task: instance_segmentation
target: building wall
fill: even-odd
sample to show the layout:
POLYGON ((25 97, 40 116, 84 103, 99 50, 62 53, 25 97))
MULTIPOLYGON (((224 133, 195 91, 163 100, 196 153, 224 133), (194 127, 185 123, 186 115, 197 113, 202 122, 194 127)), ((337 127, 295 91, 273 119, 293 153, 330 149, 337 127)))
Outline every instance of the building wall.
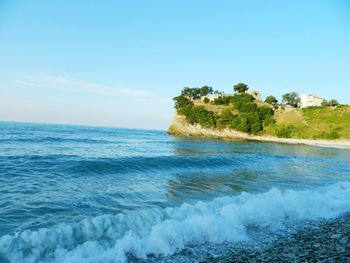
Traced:
POLYGON ((250 90, 246 91, 246 93, 254 97, 255 100, 262 101, 260 92, 253 90, 250 90))
POLYGON ((303 108, 314 106, 321 106, 323 99, 317 96, 316 96, 309 94, 301 94, 300 97, 300 107, 303 108))
MULTIPOLYGON (((217 95, 212 95, 204 96, 200 99, 204 100, 204 98, 208 98, 211 102, 212 101, 216 99, 221 96, 223 97, 232 96, 233 96, 237 93, 225 93, 217 95)), ((253 90, 249 90, 245 93, 249 94, 255 98, 256 100, 261 101, 261 96, 260 92, 253 90)))
POLYGON ((203 99, 207 98, 209 99, 209 101, 213 101, 219 97, 219 95, 207 95, 209 96, 205 96, 201 97, 201 100, 205 100, 203 99))

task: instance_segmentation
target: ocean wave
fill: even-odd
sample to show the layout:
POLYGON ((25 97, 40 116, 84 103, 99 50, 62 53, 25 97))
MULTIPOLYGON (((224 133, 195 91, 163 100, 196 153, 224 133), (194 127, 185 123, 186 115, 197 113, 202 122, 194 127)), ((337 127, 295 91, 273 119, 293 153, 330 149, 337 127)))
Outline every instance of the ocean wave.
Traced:
POLYGON ((261 159, 259 155, 253 156, 226 156, 228 157, 216 156, 190 157, 176 156, 166 156, 146 157, 142 156, 107 158, 87 158, 83 159, 78 156, 70 155, 48 155, 44 156, 38 155, 32 155, 28 156, 8 156, 5 158, 0 158, 0 161, 7 162, 11 161, 14 162, 19 161, 23 164, 36 166, 37 164, 46 165, 47 167, 60 165, 61 169, 65 169, 76 175, 86 175, 91 173, 106 174, 121 174, 137 172, 173 170, 184 170, 195 169, 200 170, 230 167, 230 169, 244 165, 244 160, 248 159, 253 160, 261 159))
POLYGON ((214 157, 210 156, 204 157, 178 157, 170 156, 148 157, 139 157, 116 158, 108 158, 102 159, 102 158, 79 161, 71 166, 72 170, 80 174, 88 172, 95 172, 101 174, 114 173, 138 172, 172 170, 193 170, 194 168, 198 170, 208 169, 212 170, 216 168, 221 168, 228 167, 233 168, 242 165, 242 157, 238 158, 232 157, 214 157))
MULTIPOLYGON (((179 207, 170 207, 162 209, 153 209, 123 213, 115 215, 104 215, 70 224, 61 224, 51 228, 45 228, 34 231, 29 230, 11 235, 5 235, 0 238, 0 258, 12 262, 127 262, 130 257, 145 259, 151 256, 168 256, 178 252, 187 247, 208 244, 236 243, 244 241, 248 242, 253 238, 248 228, 267 229, 269 234, 287 230, 291 226, 297 225, 305 222, 334 218, 350 210, 350 182, 341 182, 326 187, 322 187, 311 190, 282 190, 274 188, 267 192, 259 194, 243 193, 237 196, 229 196, 218 198, 208 202, 198 202, 194 204, 185 203, 179 207)), ((259 231, 259 235, 264 235, 264 231, 259 231)))

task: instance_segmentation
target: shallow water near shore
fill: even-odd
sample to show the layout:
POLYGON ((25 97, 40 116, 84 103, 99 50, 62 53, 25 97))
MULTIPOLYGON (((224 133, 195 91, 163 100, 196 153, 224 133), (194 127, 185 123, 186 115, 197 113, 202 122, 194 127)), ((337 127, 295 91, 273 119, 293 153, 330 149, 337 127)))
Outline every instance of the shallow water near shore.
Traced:
POLYGON ((225 141, 216 139, 168 136, 165 131, 123 129, 57 125, 0 123, 0 262, 121 262, 149 260, 156 262, 165 260, 190 262, 204 258, 209 253, 224 253, 226 247, 239 246, 256 246, 278 235, 292 231, 305 224, 313 224, 325 219, 337 218, 350 210, 350 150, 246 141, 225 141))

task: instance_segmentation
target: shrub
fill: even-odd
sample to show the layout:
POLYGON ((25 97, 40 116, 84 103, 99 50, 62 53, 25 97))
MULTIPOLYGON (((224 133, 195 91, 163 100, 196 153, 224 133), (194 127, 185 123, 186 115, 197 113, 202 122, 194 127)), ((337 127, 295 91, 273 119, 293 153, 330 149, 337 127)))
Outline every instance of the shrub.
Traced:
POLYGON ((237 110, 238 110, 243 113, 244 112, 252 112, 257 111, 258 108, 256 104, 252 102, 246 103, 239 101, 238 102, 234 102, 236 103, 234 104, 237 110))
POLYGON ((215 127, 216 125, 216 117, 214 113, 214 112, 206 110, 203 106, 191 106, 187 105, 186 107, 182 108, 179 110, 179 114, 185 115, 188 122, 192 124, 197 123, 203 126, 204 127, 215 127))
POLYGON ((204 99, 204 103, 209 103, 210 99, 209 101, 209 98, 205 97, 204 99))
POLYGON ((257 109, 257 105, 253 102, 254 100, 254 99, 251 95, 247 94, 238 94, 234 96, 233 96, 231 100, 231 102, 235 107, 235 108, 241 112, 251 112, 256 110, 257 109))
POLYGON ((274 115, 274 110, 267 106, 263 106, 258 108, 259 110, 259 115, 263 123, 264 127, 265 127, 274 123, 275 122, 274 115))
POLYGON ((341 130, 340 128, 336 128, 331 131, 329 132, 320 132, 320 133, 313 136, 314 139, 319 139, 332 140, 339 139, 340 137, 339 131, 341 130))
POLYGON ((275 130, 275 134, 277 137, 284 138, 290 138, 292 134, 294 127, 291 125, 280 125, 282 126, 277 126, 275 130))
POLYGON ((195 106, 192 105, 186 105, 186 106, 179 108, 178 109, 178 113, 181 115, 187 116, 186 117, 190 115, 193 107, 195 106))
POLYGON ((230 97, 233 104, 237 102, 246 103, 252 102, 254 101, 254 97, 252 95, 244 93, 240 94, 235 94, 235 95, 230 97))
POLYGON ((213 103, 211 104, 218 105, 229 105, 233 96, 219 96, 218 98, 214 99, 213 103))
POLYGON ((193 104, 189 99, 182 95, 178 96, 173 98, 173 99, 175 102, 175 108, 178 109, 189 105, 193 105, 193 104))
POLYGON ((276 106, 278 102, 278 101, 275 96, 269 95, 271 96, 266 97, 265 102, 274 106, 276 106))
POLYGON ((249 112, 247 113, 241 113, 239 117, 236 122, 233 123, 233 126, 238 130, 243 132, 255 134, 262 130, 262 123, 260 118, 258 112, 249 112))
POLYGON ((258 112, 254 112, 256 113, 249 113, 248 115, 248 119, 250 123, 250 128, 249 133, 256 134, 264 129, 263 128, 263 127, 261 119, 258 112))
POLYGON ((216 123, 217 128, 233 127, 232 126, 233 121, 237 118, 237 115, 235 115, 228 109, 224 109, 221 114, 217 119, 217 125, 216 123))
POLYGON ((329 100, 327 104, 329 105, 327 106, 338 106, 339 104, 337 100, 333 99, 330 99, 332 100, 329 100))
POLYGON ((235 124, 235 128, 240 131, 247 133, 251 132, 250 131, 250 124, 248 118, 247 118, 244 116, 240 116, 237 120, 235 124))

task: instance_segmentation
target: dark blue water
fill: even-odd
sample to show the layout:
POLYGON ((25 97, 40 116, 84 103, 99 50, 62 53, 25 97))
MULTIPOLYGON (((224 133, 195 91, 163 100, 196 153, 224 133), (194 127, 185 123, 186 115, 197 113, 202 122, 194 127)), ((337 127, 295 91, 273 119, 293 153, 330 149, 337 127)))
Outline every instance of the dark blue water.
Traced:
MULTIPOLYGON (((337 216, 350 210, 350 150, 323 148, 306 146, 169 136, 163 131, 84 127, 78 126, 0 123, 0 262, 122 262, 142 259, 158 261, 166 260, 183 261, 191 257, 180 257, 183 250, 242 242, 250 243, 254 236, 248 230, 252 225, 273 231, 286 231, 298 222, 314 221, 337 216)), ((189 262, 202 257, 198 253, 189 262)))

